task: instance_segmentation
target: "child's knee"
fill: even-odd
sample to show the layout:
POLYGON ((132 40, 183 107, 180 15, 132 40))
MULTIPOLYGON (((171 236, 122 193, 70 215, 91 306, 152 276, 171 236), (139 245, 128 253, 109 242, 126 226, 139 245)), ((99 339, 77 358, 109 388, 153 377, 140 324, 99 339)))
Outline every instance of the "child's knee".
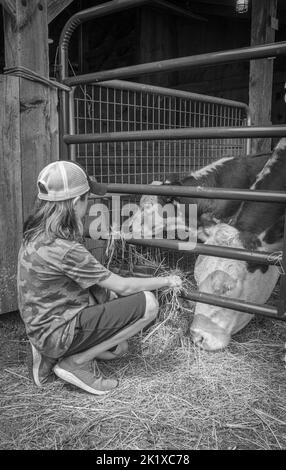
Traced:
POLYGON ((144 315, 145 318, 150 320, 151 321, 155 319, 158 313, 159 308, 159 304, 154 294, 149 291, 144 291, 145 296, 146 300, 145 314, 144 315))

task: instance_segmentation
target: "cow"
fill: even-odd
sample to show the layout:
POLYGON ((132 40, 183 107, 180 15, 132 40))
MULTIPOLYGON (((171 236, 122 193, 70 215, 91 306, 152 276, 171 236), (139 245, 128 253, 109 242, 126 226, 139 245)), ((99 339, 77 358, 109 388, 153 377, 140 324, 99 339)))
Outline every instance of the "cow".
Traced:
MULTIPOLYGON (((268 153, 251 156, 231 157, 224 157, 196 171, 192 172, 187 176, 182 179, 172 179, 162 184, 196 187, 247 189, 254 183, 259 173, 272 155, 268 153)), ((227 222, 235 214, 239 207, 241 202, 238 200, 213 199, 190 197, 178 197, 173 197, 161 198, 161 203, 171 202, 177 206, 187 208, 189 204, 196 204, 197 209, 198 236, 201 241, 205 241, 206 237, 204 231, 211 225, 220 221, 227 222)), ((186 216, 186 226, 190 222, 186 216)))
MULTIPOLYGON (((188 216, 188 212, 189 204, 195 204, 197 208, 197 234, 200 241, 205 241, 208 235, 208 227, 220 221, 229 221, 239 207, 241 201, 234 201, 218 199, 209 199, 192 197, 150 196, 143 195, 140 201, 140 209, 132 219, 130 225, 134 224, 137 227, 144 224, 144 234, 150 238, 167 229, 166 222, 159 213, 159 208, 168 204, 172 204, 176 209, 174 225, 176 228, 185 226, 189 227, 191 222, 188 216), (152 225, 152 218, 148 216, 153 212, 157 213, 152 225), (143 208, 144 212, 145 217, 143 217, 143 208)), ((220 188, 227 188, 248 189, 255 181, 257 176, 272 155, 268 153, 251 156, 231 157, 224 157, 182 178, 176 177, 171 178, 162 182, 154 181, 150 184, 157 185, 167 185, 220 188)), ((172 223, 169 217, 168 222, 168 229, 172 223)))
MULTIPOLYGON (((277 266, 264 265, 237 260, 232 260, 200 255, 197 259, 194 270, 195 277, 199 291, 247 301, 262 304, 268 300, 277 282, 280 272, 277 266)), ((209 228, 206 244, 262 251, 272 253, 282 249, 285 205, 281 203, 276 203, 244 201, 240 205, 230 224, 220 223, 209 228)), ((195 307, 194 318, 190 330, 195 344, 208 351, 214 351, 225 348, 229 343, 231 336, 248 324, 252 317, 250 314, 237 312, 229 309, 197 303, 195 307)), ((282 138, 276 146, 272 155, 252 185, 250 189, 286 191, 286 138, 282 138)))

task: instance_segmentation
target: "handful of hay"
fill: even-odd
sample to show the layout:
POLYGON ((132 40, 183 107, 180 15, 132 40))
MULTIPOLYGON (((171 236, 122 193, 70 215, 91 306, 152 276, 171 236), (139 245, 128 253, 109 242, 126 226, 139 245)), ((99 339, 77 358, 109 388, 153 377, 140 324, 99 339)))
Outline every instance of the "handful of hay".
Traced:
POLYGON ((146 248, 139 251, 138 248, 130 244, 126 248, 126 240, 123 235, 112 231, 106 252, 107 263, 107 267, 111 269, 120 266, 118 270, 119 274, 133 275, 140 277, 152 277, 179 276, 182 280, 182 288, 174 287, 176 288, 168 287, 160 289, 156 292, 159 304, 159 312, 156 323, 149 328, 147 333, 142 340, 143 349, 148 350, 148 354, 162 352, 168 349, 184 336, 188 336, 194 308, 193 302, 183 300, 180 295, 182 291, 190 292, 195 289, 195 283, 193 275, 178 268, 172 269, 168 266, 164 257, 159 249, 153 250, 146 248))
POLYGON ((147 345, 148 354, 153 353, 164 352, 179 343, 184 336, 188 336, 194 308, 194 303, 181 299, 181 291, 187 291, 194 290, 195 286, 189 275, 178 268, 171 269, 163 262, 156 267, 155 276, 179 276, 182 280, 182 288, 174 287, 168 287, 160 289, 157 294, 159 305, 159 312, 157 321, 149 330, 148 334, 143 338, 142 342, 143 346, 147 345))

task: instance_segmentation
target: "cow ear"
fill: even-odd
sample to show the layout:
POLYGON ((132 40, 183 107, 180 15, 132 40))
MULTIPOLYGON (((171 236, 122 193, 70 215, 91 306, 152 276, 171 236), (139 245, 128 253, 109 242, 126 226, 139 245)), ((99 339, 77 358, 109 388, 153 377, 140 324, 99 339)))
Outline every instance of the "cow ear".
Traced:
POLYGON ((226 292, 233 290, 236 286, 237 282, 234 278, 224 271, 217 270, 211 274, 211 282, 212 292, 217 295, 224 295, 228 293, 226 292))
POLYGON ((174 179, 170 179, 172 180, 166 179, 168 180, 164 180, 163 185, 167 185, 182 186, 182 182, 180 180, 174 179))
POLYGON ((208 242, 211 237, 212 239, 215 230, 217 226, 218 225, 215 224, 206 226, 202 225, 199 225, 197 233, 197 236, 200 241, 204 243, 208 242))

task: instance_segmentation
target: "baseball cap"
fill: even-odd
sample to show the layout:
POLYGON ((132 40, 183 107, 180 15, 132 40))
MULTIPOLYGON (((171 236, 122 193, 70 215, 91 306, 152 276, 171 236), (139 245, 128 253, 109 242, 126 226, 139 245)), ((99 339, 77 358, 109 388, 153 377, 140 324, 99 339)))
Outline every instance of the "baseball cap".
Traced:
POLYGON ((107 185, 100 183, 88 176, 85 170, 77 163, 69 161, 62 160, 49 163, 40 173, 37 180, 38 192, 38 198, 42 200, 51 201, 61 201, 71 199, 84 194, 89 191, 97 195, 104 195, 107 191, 107 185))

